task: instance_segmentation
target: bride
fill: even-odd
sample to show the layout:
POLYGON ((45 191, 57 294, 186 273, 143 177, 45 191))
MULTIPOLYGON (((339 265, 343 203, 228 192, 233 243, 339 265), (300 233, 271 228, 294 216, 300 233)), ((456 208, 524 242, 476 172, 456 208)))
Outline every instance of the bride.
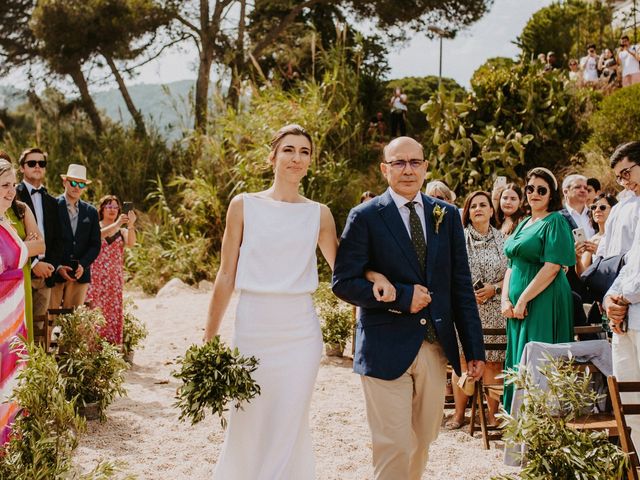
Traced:
MULTIPOLYGON (((311 296, 318 284, 316 249, 318 245, 329 266, 333 269, 338 243, 333 216, 327 206, 310 200, 299 194, 300 181, 307 173, 312 157, 312 138, 301 126, 292 124, 281 128, 272 139, 269 157, 274 173, 274 184, 265 191, 235 196, 229 206, 222 244, 221 263, 215 282, 210 305, 204 340, 208 341, 217 333, 234 288, 240 291, 233 342, 244 356, 256 356, 260 362, 254 378, 261 388, 261 394, 240 410, 231 410, 224 443, 217 464, 214 477, 221 480, 315 480, 315 464, 308 421, 309 407, 321 357, 322 337, 311 296)), ((377 296, 385 300, 396 295, 393 287, 384 277, 370 272, 377 296)))

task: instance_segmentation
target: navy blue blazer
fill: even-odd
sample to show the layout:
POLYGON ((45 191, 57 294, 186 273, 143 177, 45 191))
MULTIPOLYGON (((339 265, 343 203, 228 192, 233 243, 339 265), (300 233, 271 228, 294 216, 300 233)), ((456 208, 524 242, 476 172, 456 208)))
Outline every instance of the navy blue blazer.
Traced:
POLYGON ((386 193, 351 210, 339 245, 333 277, 333 291, 340 298, 361 308, 357 324, 354 371, 359 374, 390 380, 400 377, 410 366, 419 351, 427 329, 422 319, 432 320, 445 355, 459 376, 461 369, 456 336, 457 332, 467 360, 485 360, 482 329, 472 284, 461 219, 457 209, 453 206, 422 194, 426 222, 427 252, 426 271, 422 271, 409 235, 391 195, 386 193), (367 269, 383 273, 396 287, 396 301, 387 303, 378 302, 373 295, 372 284, 364 276, 367 269), (432 294, 432 303, 414 315, 409 312, 415 283, 426 286, 432 294), (437 204, 446 212, 436 235, 432 214, 437 204))
MULTIPOLYGON (((70 260, 77 259, 84 269, 84 273, 78 280, 79 283, 89 283, 91 279, 90 272, 90 266, 98 256, 101 248, 101 241, 99 219, 97 209, 88 203, 81 200, 78 203, 78 222, 75 235, 73 234, 64 195, 60 195, 57 199, 58 207, 58 212, 61 228, 63 248, 61 263, 63 265, 70 265, 70 260)), ((56 282, 61 283, 65 281, 59 274, 56 274, 56 282)))

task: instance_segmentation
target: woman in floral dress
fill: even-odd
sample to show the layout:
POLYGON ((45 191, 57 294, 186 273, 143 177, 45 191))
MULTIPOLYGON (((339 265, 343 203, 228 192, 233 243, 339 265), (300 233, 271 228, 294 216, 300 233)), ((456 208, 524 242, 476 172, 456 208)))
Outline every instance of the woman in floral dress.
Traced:
MULTIPOLYGON (((505 320, 501 313, 500 295, 504 276, 507 266, 507 259, 503 252, 504 235, 492 225, 496 222, 490 194, 482 191, 475 191, 468 196, 465 202, 462 215, 469 262, 479 312, 483 328, 505 328, 505 320)), ((468 398, 457 385, 457 378, 454 373, 452 380, 453 391, 456 406, 454 415, 446 424, 447 429, 455 429, 462 426, 468 398)), ((504 358, 503 353, 489 350, 483 380, 488 383, 496 383, 495 376, 502 372, 504 358)), ((491 425, 496 423, 495 414, 498 409, 498 401, 491 398, 487 401, 489 408, 488 421, 491 425)), ((505 337, 492 336, 485 336, 485 343, 505 343, 505 337)))
POLYGON ((100 254, 92 265, 92 277, 87 296, 87 300, 93 308, 100 308, 107 322, 100 330, 101 337, 116 345, 121 345, 123 338, 123 297, 124 275, 124 248, 133 246, 136 241, 135 224, 136 216, 133 210, 123 215, 121 205, 116 196, 110 195, 102 198, 98 209, 100 222, 102 243, 100 254))

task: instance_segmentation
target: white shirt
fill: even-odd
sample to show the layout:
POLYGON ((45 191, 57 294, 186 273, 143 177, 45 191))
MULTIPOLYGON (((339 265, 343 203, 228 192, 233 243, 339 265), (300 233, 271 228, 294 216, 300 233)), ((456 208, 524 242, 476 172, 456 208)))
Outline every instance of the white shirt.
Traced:
POLYGON ((622 50, 624 51, 620 51, 618 55, 622 65, 622 76, 626 76, 640 72, 640 65, 638 61, 633 54, 626 50, 622 50))
POLYGON ((43 202, 41 193, 35 194, 32 195, 32 191, 36 188, 25 180, 23 182, 27 188, 27 191, 31 198, 34 208, 34 215, 35 215, 38 227, 44 240, 45 234, 44 223, 43 202))
POLYGON ((633 245, 628 253, 625 266, 621 270, 618 276, 608 291, 606 295, 623 295, 630 303, 628 311, 628 328, 635 330, 640 330, 640 227, 636 227, 636 233, 633 245))
MULTIPOLYGON (((394 202, 397 207, 410 238, 411 236, 410 222, 409 220, 410 212, 409 207, 406 206, 408 200, 395 192, 390 186, 388 190, 394 202)), ((421 194, 419 191, 412 201, 417 202, 414 206, 420 220, 425 238, 425 244, 426 242, 426 226, 424 214, 424 206, 421 194)))
POLYGON ((583 209, 582 213, 580 213, 574 209, 567 203, 565 207, 579 228, 583 228, 585 232, 587 240, 592 238, 596 233, 596 232, 592 225, 588 212, 588 208, 585 206, 583 209))
POLYGON ((401 111, 406 111, 407 109, 407 105, 406 105, 401 101, 400 97, 395 97, 393 103, 392 107, 392 111, 396 110, 401 111))
POLYGON ((587 55, 581 59, 580 64, 581 68, 583 71, 583 77, 584 81, 598 81, 597 62, 597 58, 590 55, 587 55))
POLYGON ((632 194, 617 204, 613 207, 605 225, 605 233, 601 239, 598 248, 596 252, 596 256, 606 258, 622 254, 628 252, 633 245, 635 235, 638 223, 640 220, 640 197, 632 194))

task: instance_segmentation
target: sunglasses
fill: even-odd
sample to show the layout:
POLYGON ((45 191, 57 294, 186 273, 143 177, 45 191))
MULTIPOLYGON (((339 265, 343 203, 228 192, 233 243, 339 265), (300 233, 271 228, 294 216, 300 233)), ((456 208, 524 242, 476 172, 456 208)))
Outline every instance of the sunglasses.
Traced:
POLYGON ((47 162, 46 160, 29 160, 25 162, 24 163, 24 164, 31 168, 35 168, 37 164, 40 168, 46 168, 47 162))
POLYGON ((525 187, 525 191, 528 195, 532 194, 536 192, 541 196, 545 196, 549 191, 548 187, 542 186, 526 185, 525 187))
POLYGON ((589 208, 593 211, 599 210, 603 212, 607 210, 608 206, 606 205, 598 205, 592 204, 589 208))
POLYGON ((81 189, 83 189, 88 185, 84 182, 80 182, 73 180, 69 180, 69 184, 73 187, 77 187, 81 189))

